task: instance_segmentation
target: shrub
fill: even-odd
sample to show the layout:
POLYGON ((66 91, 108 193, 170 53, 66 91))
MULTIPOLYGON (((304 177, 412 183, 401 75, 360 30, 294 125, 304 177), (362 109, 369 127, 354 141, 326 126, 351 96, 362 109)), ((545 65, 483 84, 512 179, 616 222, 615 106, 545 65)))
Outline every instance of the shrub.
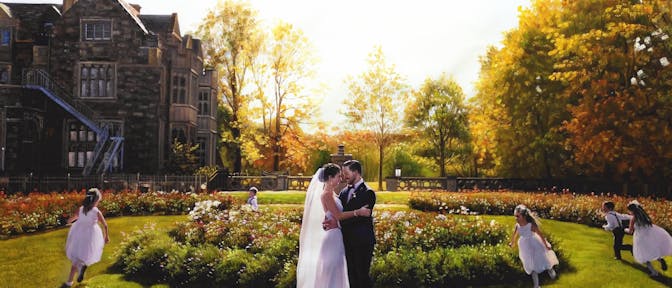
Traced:
MULTIPOLYGON (((185 287, 213 286, 218 287, 295 287, 301 212, 299 208, 270 212, 262 208, 261 214, 244 210, 212 208, 202 216, 180 224, 169 233, 170 237, 158 237, 148 232, 136 233, 122 244, 121 254, 129 260, 117 260, 121 263, 132 267, 120 267, 130 278, 143 276, 136 271, 155 274, 154 278, 172 286, 185 287), (168 238, 175 243, 169 245, 161 242, 168 238), (136 266, 143 263, 150 266, 143 269, 136 266), (160 249, 175 249, 179 252, 167 252, 160 249), (155 250, 149 246, 163 247, 155 250)), ((399 212, 382 210, 381 214, 377 215, 375 227, 378 241, 374 254, 372 273, 376 287, 436 287, 453 286, 457 283, 475 285, 521 279, 525 276, 515 250, 503 245, 510 236, 510 229, 494 221, 485 221, 478 217, 420 212, 399 212)), ((566 263, 560 246, 550 239, 562 263, 566 263)))
POLYGON ((254 256, 241 249, 223 249, 223 259, 216 268, 215 281, 216 285, 212 286, 225 287, 239 287, 240 274, 245 271, 247 264, 252 261, 253 257, 254 256))

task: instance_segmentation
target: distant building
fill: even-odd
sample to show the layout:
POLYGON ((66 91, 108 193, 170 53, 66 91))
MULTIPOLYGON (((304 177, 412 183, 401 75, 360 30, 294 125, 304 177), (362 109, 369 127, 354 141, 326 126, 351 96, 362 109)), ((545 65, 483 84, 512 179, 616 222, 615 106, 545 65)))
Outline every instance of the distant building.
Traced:
POLYGON ((142 15, 140 6, 120 0, 63 0, 63 5, 0 3, 0 124, 0 171, 6 175, 24 175, 31 172, 37 175, 62 175, 66 173, 92 175, 103 173, 161 173, 169 153, 172 140, 176 138, 181 142, 199 144, 199 155, 202 165, 215 165, 217 72, 211 69, 204 69, 201 41, 188 35, 181 36, 177 15, 142 15))

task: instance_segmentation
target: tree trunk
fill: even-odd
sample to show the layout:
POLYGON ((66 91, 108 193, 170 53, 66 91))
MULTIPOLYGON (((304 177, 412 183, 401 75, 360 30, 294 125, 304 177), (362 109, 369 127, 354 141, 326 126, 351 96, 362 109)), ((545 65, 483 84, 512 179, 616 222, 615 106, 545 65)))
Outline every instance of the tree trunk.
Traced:
POLYGON ((382 180, 383 166, 384 152, 384 148, 382 144, 380 145, 379 146, 379 160, 378 179, 378 191, 381 191, 382 189, 382 180))
POLYGON ((445 145, 445 141, 443 138, 443 136, 441 136, 442 138, 440 141, 440 148, 439 146, 440 152, 440 161, 439 166, 440 164, 440 177, 444 177, 446 176, 445 165, 445 153, 446 155, 445 149, 446 151, 445 145))
POLYGON ((473 159, 474 170, 474 174, 473 177, 479 177, 478 170, 478 161, 476 156, 474 156, 473 159))
POLYGON ((548 153, 547 154, 545 147, 543 152, 544 158, 544 164, 546 172, 546 178, 548 179, 552 179, 553 175, 552 174, 552 169, 549 158, 548 153))
POLYGON ((279 171, 279 165, 280 145, 280 138, 281 140, 280 131, 280 119, 279 112, 276 116, 275 131, 274 135, 273 160, 273 171, 279 171))
POLYGON ((231 128, 232 135, 234 139, 236 144, 235 145, 232 152, 233 162, 233 172, 241 172, 242 168, 242 158, 240 146, 240 140, 241 132, 239 128, 233 127, 235 128, 231 128))

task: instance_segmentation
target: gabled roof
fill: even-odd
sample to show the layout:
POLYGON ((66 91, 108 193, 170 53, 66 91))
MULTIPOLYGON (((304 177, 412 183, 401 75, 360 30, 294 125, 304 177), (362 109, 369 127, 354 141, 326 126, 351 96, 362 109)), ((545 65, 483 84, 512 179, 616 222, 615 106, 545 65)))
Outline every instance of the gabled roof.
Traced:
POLYGON ((144 33, 148 34, 149 32, 143 23, 138 16, 139 12, 134 8, 127 2, 123 0, 117 0, 127 12, 134 20, 143 31, 144 33))
POLYGON ((60 5, 50 4, 36 4, 14 3, 1 3, 0 8, 8 17, 21 23, 17 32, 17 39, 22 40, 36 40, 39 35, 43 34, 45 28, 44 24, 51 21, 52 23, 61 17, 60 5))
POLYGON ((55 4, 39 4, 17 3, 0 3, 3 11, 4 10, 6 14, 13 18, 18 18, 23 20, 21 21, 28 21, 35 20, 34 17, 41 17, 44 13, 49 12, 53 12, 59 15, 61 15, 60 9, 61 5, 55 4), (42 13, 34 13, 38 11, 42 13))
POLYGON ((11 11, 11 10, 8 6, 3 3, 0 3, 0 11, 2 11, 4 15, 5 15, 10 18, 13 18, 11 11))
POLYGON ((139 15, 139 17, 146 26, 148 30, 155 33, 159 33, 172 32, 174 25, 174 18, 170 15, 139 15))

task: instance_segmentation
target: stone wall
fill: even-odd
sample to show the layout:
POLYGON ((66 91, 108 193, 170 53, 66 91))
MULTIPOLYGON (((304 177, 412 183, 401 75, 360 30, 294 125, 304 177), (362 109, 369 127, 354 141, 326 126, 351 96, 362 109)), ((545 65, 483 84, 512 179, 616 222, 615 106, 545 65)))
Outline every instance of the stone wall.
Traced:
POLYGON ((60 83, 67 87, 73 87, 73 95, 77 95, 76 85, 78 77, 77 63, 85 61, 115 62, 119 64, 147 64, 147 56, 143 55, 141 47, 145 37, 141 28, 119 3, 114 0, 99 0, 97 1, 80 1, 64 14, 62 18, 56 22, 54 29, 54 38, 52 42, 52 64, 51 75, 60 83), (81 19, 103 19, 112 21, 112 40, 90 41, 81 41, 80 24, 81 19))

